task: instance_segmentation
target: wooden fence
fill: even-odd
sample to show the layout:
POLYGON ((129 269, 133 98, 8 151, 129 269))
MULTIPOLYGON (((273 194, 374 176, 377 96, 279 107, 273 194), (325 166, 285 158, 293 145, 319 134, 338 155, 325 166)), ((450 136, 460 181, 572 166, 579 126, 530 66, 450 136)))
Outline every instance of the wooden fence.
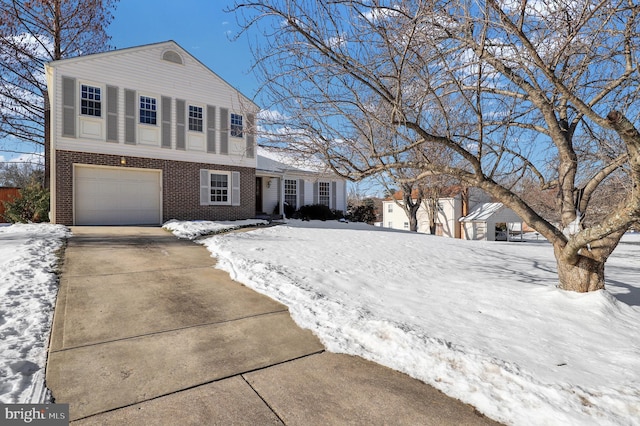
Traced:
POLYGON ((0 223, 6 221, 4 218, 5 209, 3 201, 10 201, 18 197, 19 197, 19 188, 7 187, 0 187, 0 223))

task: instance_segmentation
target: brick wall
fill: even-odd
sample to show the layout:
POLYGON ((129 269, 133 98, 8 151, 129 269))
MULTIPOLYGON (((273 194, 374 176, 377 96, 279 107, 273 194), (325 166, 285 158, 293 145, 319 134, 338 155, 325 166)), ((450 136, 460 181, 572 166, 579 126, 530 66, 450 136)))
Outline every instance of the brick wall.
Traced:
POLYGON ((237 220, 250 218, 255 215, 255 169, 251 168, 207 164, 136 157, 126 157, 126 165, 120 165, 121 156, 67 151, 56 151, 56 214, 55 223, 67 225, 73 225, 73 164, 85 164, 162 170, 163 188, 162 200, 163 204, 163 222, 171 219, 186 220, 237 220), (201 206, 199 196, 200 192, 199 179, 199 169, 204 169, 240 172, 241 194, 240 206, 201 206))

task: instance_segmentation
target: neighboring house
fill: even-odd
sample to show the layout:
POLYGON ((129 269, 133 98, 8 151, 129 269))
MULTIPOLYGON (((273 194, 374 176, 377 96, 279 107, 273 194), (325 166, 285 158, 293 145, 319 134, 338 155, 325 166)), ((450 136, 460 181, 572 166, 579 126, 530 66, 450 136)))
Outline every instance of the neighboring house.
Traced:
MULTIPOLYGON (((463 206, 462 197, 460 193, 455 194, 448 196, 438 198, 438 212, 436 220, 436 235, 454 238, 460 238, 460 227, 457 223, 457 219, 461 217, 463 206)), ((409 218, 403 207, 403 193, 399 190, 389 199, 383 201, 383 227, 394 229, 410 230, 409 218)), ((417 232, 429 234, 430 230, 429 214, 425 205, 426 199, 418 210, 416 216, 418 223, 418 227, 417 232)))
POLYGON ((258 147, 256 179, 256 211, 266 215, 283 215, 285 203, 295 210, 305 205, 318 204, 325 205, 334 210, 346 212, 347 206, 347 199, 346 180, 328 171, 324 165, 311 159, 304 160, 274 149, 268 149, 264 147, 258 147))
POLYGON ((256 147, 254 133, 257 106, 173 41, 159 43, 50 62, 45 67, 50 108, 50 136, 48 142, 51 197, 51 222, 69 225, 105 225, 160 224, 169 219, 193 220, 197 219, 218 220, 245 219, 256 215, 256 147))
MULTIPOLYGON (((453 238, 495 240, 497 235, 499 240, 502 236, 500 223, 505 225, 504 239, 509 238, 506 228, 512 232, 519 232, 522 228, 522 220, 511 210, 505 207, 500 203, 489 203, 490 197, 483 192, 473 188, 469 188, 465 200, 460 187, 452 187, 444 191, 445 196, 438 198, 438 213, 436 219, 436 235, 453 238)), ((383 202, 383 227, 394 229, 400 229, 409 230, 409 219, 402 205, 403 196, 402 192, 396 192, 393 197, 383 202)), ((429 234, 430 232, 428 211, 424 204, 425 200, 417 212, 418 232, 429 234)))
POLYGON ((522 238, 523 222, 521 218, 512 210, 508 208, 501 203, 481 203, 472 208, 468 215, 459 219, 462 224, 464 238, 468 240, 484 240, 488 241, 505 240, 512 240, 512 235, 517 234, 522 238))

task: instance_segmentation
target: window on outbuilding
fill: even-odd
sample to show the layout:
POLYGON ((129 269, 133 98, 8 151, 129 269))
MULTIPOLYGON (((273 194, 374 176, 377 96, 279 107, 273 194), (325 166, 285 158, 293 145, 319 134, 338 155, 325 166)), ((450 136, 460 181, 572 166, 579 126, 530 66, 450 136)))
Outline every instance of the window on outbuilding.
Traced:
POLYGON ((393 204, 389 203, 391 204, 388 204, 388 210, 387 208, 388 213, 392 213, 393 211, 393 204))
POLYGON ((101 88, 93 86, 86 85, 82 84, 81 87, 81 114, 88 116, 101 117, 102 104, 101 95, 101 88))

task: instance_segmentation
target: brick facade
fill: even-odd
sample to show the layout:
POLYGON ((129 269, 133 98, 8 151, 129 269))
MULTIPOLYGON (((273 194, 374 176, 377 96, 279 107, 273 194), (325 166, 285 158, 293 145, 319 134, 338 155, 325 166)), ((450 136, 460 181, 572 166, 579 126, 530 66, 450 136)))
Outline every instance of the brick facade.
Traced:
POLYGON ((171 219, 186 220, 237 220, 251 218, 255 215, 255 168, 224 166, 224 165, 134 157, 126 157, 126 165, 121 165, 121 156, 114 155, 68 151, 56 151, 56 212, 55 223, 66 225, 73 225, 73 164, 95 165, 162 170, 163 189, 162 200, 163 209, 162 214, 163 222, 171 219), (200 196, 199 175, 200 169, 240 172, 241 196, 240 206, 218 206, 200 205, 200 196))

